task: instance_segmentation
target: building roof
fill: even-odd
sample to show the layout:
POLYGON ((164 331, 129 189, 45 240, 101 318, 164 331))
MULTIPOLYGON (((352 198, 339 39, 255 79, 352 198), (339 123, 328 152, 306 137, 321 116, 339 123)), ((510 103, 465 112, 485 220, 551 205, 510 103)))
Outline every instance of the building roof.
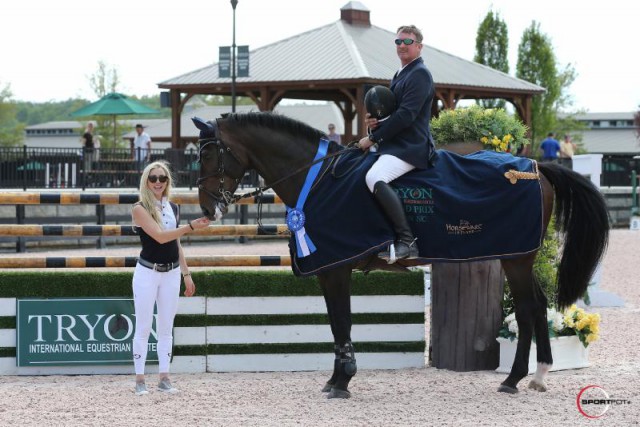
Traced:
POLYGON ((591 121, 624 120, 629 120, 633 121, 634 117, 634 112, 589 112, 591 113, 578 114, 573 116, 574 119, 581 121, 591 121))
POLYGON ((636 155, 640 154, 640 143, 637 137, 635 130, 627 128, 621 129, 615 129, 609 128, 607 129, 591 129, 583 132, 582 146, 590 153, 613 154, 623 155, 624 154, 631 155, 636 155))
MULTIPOLYGON (((250 77, 236 77, 237 85, 245 83, 310 81, 323 82, 362 79, 389 81, 400 65, 392 43, 395 33, 376 26, 354 25, 342 19, 330 24, 293 36, 263 47, 250 51, 250 77)), ((494 89, 540 93, 544 88, 477 63, 454 56, 423 43, 422 55, 433 76, 436 84, 465 87, 484 87, 494 89)), ((218 63, 160 82, 159 87, 193 85, 229 84, 230 79, 218 77, 218 63)), ((350 2, 345 8, 360 2, 350 2)))
MULTIPOLYGON (((273 112, 299 120, 323 132, 327 132, 327 126, 330 122, 335 124, 337 133, 344 133, 341 111, 332 103, 322 103, 318 104, 302 104, 278 105, 273 112)), ((200 131, 192 124, 191 117, 199 117, 205 120, 212 120, 219 117, 223 114, 232 112, 230 106, 212 106, 198 107, 191 109, 185 108, 181 117, 181 139, 196 139, 200 131)), ((154 141, 171 140, 171 119, 166 119, 149 124, 145 131, 154 141)), ((235 112, 245 112, 258 111, 255 105, 238 105, 235 112)), ((124 135, 124 138, 135 138, 136 132, 132 131, 124 135)))

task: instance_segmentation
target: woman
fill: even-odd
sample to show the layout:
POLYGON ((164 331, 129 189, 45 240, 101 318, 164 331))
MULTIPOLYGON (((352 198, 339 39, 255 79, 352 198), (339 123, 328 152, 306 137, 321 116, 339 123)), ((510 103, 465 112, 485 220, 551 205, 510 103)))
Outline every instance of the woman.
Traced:
POLYGON ((188 297, 194 294, 195 286, 188 268, 179 238, 190 231, 207 227, 210 221, 204 217, 192 221, 185 225, 178 227, 179 217, 177 205, 168 201, 172 187, 172 178, 167 164, 163 162, 153 162, 144 169, 140 183, 140 201, 133 205, 132 212, 133 223, 142 243, 142 249, 133 276, 133 290, 136 320, 135 334, 133 341, 133 354, 136 377, 136 395, 143 395, 147 393, 144 375, 149 336, 153 320, 154 305, 157 304, 157 351, 159 363, 159 390, 171 393, 177 392, 169 380, 169 367, 171 356, 173 323, 177 308, 180 286, 180 272, 184 278, 185 288, 184 295, 188 297))

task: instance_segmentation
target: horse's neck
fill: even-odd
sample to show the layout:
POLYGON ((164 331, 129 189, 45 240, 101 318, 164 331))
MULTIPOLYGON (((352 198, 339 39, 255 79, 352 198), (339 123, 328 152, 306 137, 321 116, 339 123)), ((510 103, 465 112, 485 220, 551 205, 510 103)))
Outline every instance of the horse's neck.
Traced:
MULTIPOLYGON (((248 155, 254 168, 265 180, 265 185, 270 186, 276 183, 273 189, 288 206, 295 206, 300 192, 308 172, 308 168, 294 174, 298 169, 311 164, 317 149, 305 141, 294 141, 289 137, 270 137, 265 138, 253 138, 254 142, 248 150, 248 155)), ((269 132, 263 134, 273 134, 269 132)))

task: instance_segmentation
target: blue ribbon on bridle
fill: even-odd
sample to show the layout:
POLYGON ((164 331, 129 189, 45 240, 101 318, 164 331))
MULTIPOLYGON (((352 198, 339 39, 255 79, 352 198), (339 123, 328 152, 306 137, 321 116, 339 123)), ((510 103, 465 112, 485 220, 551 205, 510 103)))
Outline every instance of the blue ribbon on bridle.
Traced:
MULTIPOLYGON (((323 162, 318 162, 309 168, 304 184, 300 192, 295 208, 286 207, 287 210, 286 221, 288 227, 295 237, 297 254, 298 258, 304 258, 317 250, 315 246, 306 232, 304 227, 305 219, 303 208, 314 182, 322 167, 323 162)), ((320 139, 318 150, 314 158, 314 162, 326 156, 329 145, 328 139, 320 139)))

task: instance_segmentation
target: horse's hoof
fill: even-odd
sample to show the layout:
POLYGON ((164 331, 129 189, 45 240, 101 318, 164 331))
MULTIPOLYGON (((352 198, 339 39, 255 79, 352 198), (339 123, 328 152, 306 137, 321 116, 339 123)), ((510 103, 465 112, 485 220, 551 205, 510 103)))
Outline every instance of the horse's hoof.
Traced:
POLYGON ((531 380, 528 385, 528 388, 541 392, 545 392, 547 391, 547 387, 545 383, 543 382, 539 382, 535 380, 531 380))
POLYGON ((333 387, 333 385, 328 382, 327 382, 322 389, 321 392, 326 393, 330 392, 333 387))
POLYGON ((518 389, 516 387, 512 387, 504 384, 501 384, 497 391, 500 392, 512 394, 514 394, 518 393, 518 389))
POLYGON ((328 394, 327 398, 330 399, 334 398, 347 399, 351 398, 351 393, 347 390, 341 390, 334 387, 331 390, 328 394))

